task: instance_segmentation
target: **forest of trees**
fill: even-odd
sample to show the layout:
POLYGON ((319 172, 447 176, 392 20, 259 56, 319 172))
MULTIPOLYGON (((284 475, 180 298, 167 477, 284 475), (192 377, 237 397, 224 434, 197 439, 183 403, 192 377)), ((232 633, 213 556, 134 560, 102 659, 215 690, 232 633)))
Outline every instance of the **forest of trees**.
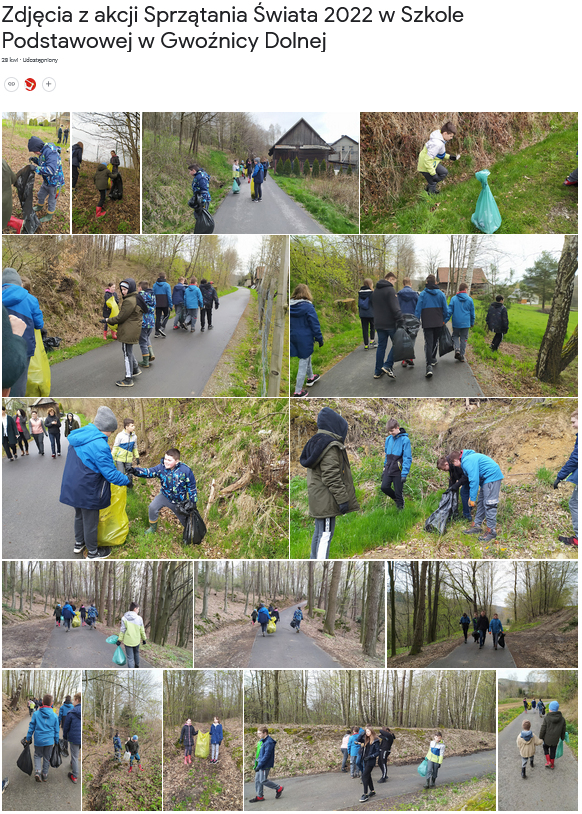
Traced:
POLYGON ((245 673, 245 726, 268 723, 364 725, 368 723, 393 727, 420 727, 437 726, 493 732, 495 728, 495 709, 496 687, 495 671, 353 670, 251 670, 245 673))
POLYGON ((26 703, 29 697, 40 698, 47 693, 53 696, 54 703, 62 704, 67 695, 73 695, 81 690, 81 670, 21 670, 7 669, 2 671, 2 692, 6 696, 9 710, 26 709, 26 703))
POLYGON ((385 571, 383 562, 317 562, 246 561, 238 562, 194 563, 194 577, 197 595, 201 595, 202 605, 198 612, 201 618, 207 618, 209 590, 220 591, 224 599, 223 609, 227 613, 229 600, 236 589, 245 595, 245 615, 259 599, 276 604, 281 597, 290 598, 292 602, 308 600, 304 612, 311 617, 318 615, 323 619, 323 630, 333 636, 336 625, 346 618, 361 622, 360 642, 366 655, 375 655, 378 641, 382 639, 384 628, 384 608, 383 591, 385 571))
POLYGON ((195 721, 211 721, 216 715, 221 719, 243 717, 243 691, 242 672, 237 670, 164 670, 164 726, 168 728, 181 725, 189 718, 195 721))
POLYGON ((525 681, 519 679, 517 672, 509 672, 504 680, 499 682, 499 697, 500 703, 505 698, 510 697, 529 696, 542 697, 544 701, 553 698, 562 701, 567 701, 577 696, 578 688, 578 670, 559 670, 532 670, 528 672, 525 681))
POLYGON ((100 113, 91 112, 75 114, 73 132, 74 140, 83 140, 83 133, 87 133, 90 138, 99 140, 103 155, 101 159, 108 164, 111 149, 115 149, 122 159, 122 166, 131 167, 139 172, 141 155, 141 114, 137 112, 110 112, 100 113))
POLYGON ((110 740, 114 731, 118 728, 123 730, 123 734, 127 733, 151 736, 157 732, 161 744, 162 692, 161 674, 157 671, 135 670, 118 671, 105 670, 88 670, 83 672, 83 708, 84 726, 90 720, 92 737, 100 744, 110 740))
POLYGON ((94 602, 99 612, 99 620, 109 626, 116 626, 132 601, 139 605, 148 637, 152 642, 162 645, 169 643, 186 649, 191 643, 193 631, 192 602, 192 563, 181 561, 136 561, 123 563, 110 561, 92 563, 65 561, 2 561, 2 587, 4 604, 12 609, 32 608, 33 602, 44 604, 44 611, 50 615, 56 604, 70 600, 77 606, 94 602))
POLYGON ((410 647, 410 656, 420 652, 421 646, 459 633, 459 619, 464 611, 472 616, 484 609, 489 619, 495 611, 494 593, 504 589, 504 604, 507 614, 502 620, 506 626, 510 621, 524 623, 577 603, 578 566, 576 562, 538 561, 534 562, 514 561, 508 564, 483 561, 433 561, 388 561, 388 614, 390 635, 389 652, 394 657, 399 647, 410 647))

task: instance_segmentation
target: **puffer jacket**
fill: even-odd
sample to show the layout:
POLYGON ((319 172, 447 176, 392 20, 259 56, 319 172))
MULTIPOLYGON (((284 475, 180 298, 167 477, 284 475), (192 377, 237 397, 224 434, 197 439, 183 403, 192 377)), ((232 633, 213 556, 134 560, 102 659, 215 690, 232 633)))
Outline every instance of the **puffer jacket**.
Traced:
POLYGON ((348 430, 347 421, 328 407, 324 407, 319 413, 317 419, 318 432, 306 444, 301 454, 300 464, 307 469, 307 480, 310 517, 319 518, 334 517, 342 514, 338 505, 348 503, 348 512, 359 510, 349 461, 345 447, 345 441, 348 430))
POLYGON ((211 201, 211 197, 209 189, 210 177, 204 170, 200 169, 193 178, 192 183, 192 189, 193 195, 199 195, 202 201, 209 203, 211 201))
POLYGON ((385 456, 384 469, 387 470, 389 475, 399 475, 405 479, 409 473, 412 461, 411 446, 408 436, 404 428, 400 428, 400 433, 396 436, 389 435, 386 439, 385 444, 385 456))
POLYGON ((450 315, 448 306, 445 295, 436 284, 427 284, 419 296, 415 311, 415 316, 422 321, 422 328, 435 328, 440 327, 448 321, 450 315))
POLYGON ((108 168, 106 164, 102 163, 98 165, 98 166, 96 171, 94 175, 94 181, 96 188, 100 191, 108 189, 108 180, 113 178, 113 174, 111 172, 108 168))
POLYGON ((446 144, 441 131, 437 129, 431 132, 429 139, 425 144, 419 155, 417 167, 417 172, 426 172, 431 175, 435 175, 437 165, 444 159, 450 159, 451 155, 446 152, 446 144))
POLYGON ((80 745, 82 741, 81 738, 81 703, 73 706, 70 712, 66 716, 63 722, 63 737, 69 742, 76 745, 80 745))
POLYGON ((377 282, 372 299, 374 313, 375 328, 378 330, 393 330, 399 325, 403 324, 402 319, 402 314, 394 286, 388 280, 382 279, 377 282))
POLYGON ((360 318, 374 318, 374 313, 372 300, 373 294, 373 290, 368 288, 367 286, 362 286, 358 293, 358 312, 360 318))
POLYGON ((211 744, 221 744, 223 739, 223 729, 221 724, 216 724, 212 723, 210 730, 210 740, 211 744))
POLYGON ((565 739, 566 727, 566 720, 559 710, 557 711, 549 711, 545 716, 541 726, 539 734, 545 744, 551 746, 557 746, 560 740, 565 739))
POLYGON ((51 707, 46 706, 42 706, 34 712, 30 721, 28 732, 26 737, 28 741, 32 741, 34 734, 34 746, 51 746, 59 741, 59 720, 57 715, 51 707))
POLYGON ((26 343, 28 356, 34 356, 36 346, 35 329, 42 329, 44 325, 43 315, 37 299, 19 284, 4 283, 4 276, 8 271, 17 274, 15 270, 7 268, 3 271, 2 302, 9 315, 13 315, 25 321, 26 328, 22 337, 26 343))
POLYGON ((148 309, 142 314, 142 328, 153 328, 155 324, 155 315, 156 299, 152 289, 141 289, 140 295, 148 309))
POLYGON ((490 304, 486 318, 486 323, 489 330, 495 333, 507 334, 509 325, 507 309, 503 303, 498 302, 494 302, 490 304))
POLYGON ((35 172, 41 175, 44 183, 50 186, 63 187, 65 182, 64 177, 60 149, 54 144, 49 142, 45 143, 38 137, 30 137, 28 144, 28 149, 33 152, 40 151, 39 161, 39 165, 35 167, 35 172))
POLYGON ((470 449, 462 450, 461 465, 463 470, 469 479, 470 500, 476 501, 479 487, 482 484, 504 479, 504 476, 499 466, 494 460, 487 456, 470 449))
POLYGON ((134 468, 134 472, 137 477, 150 478, 159 478, 161 483, 161 491, 171 502, 177 504, 189 499, 193 501, 197 501, 197 490, 195 477, 193 472, 188 466, 181 462, 171 469, 167 469, 164 464, 164 459, 162 458, 160 464, 150 468, 134 468))
POLYGON ((161 308, 172 308, 172 293, 170 285, 167 281, 157 279, 153 286, 152 291, 156 298, 156 307, 161 308))
POLYGON ((313 354, 314 342, 323 343, 323 336, 315 308, 309 300, 301 299, 290 299, 290 356, 302 359, 308 358, 313 354))
POLYGON ((414 314, 418 300, 419 294, 409 286, 404 286, 401 290, 397 292, 397 296, 401 310, 403 314, 414 314))
POLYGON ((472 298, 464 292, 459 292, 451 298, 449 305, 449 315, 451 319, 453 328, 462 328, 473 327, 475 320, 475 313, 474 304, 472 298))
POLYGON ((578 485, 578 453, 577 449, 578 439, 578 434, 577 434, 574 448, 568 460, 559 472, 556 479, 562 480, 567 479, 567 481, 578 485))
POLYGON ((516 743, 521 756, 524 757, 533 757, 535 754, 535 747, 543 744, 543 740, 538 737, 530 730, 523 730, 517 737, 516 743))
POLYGON ((128 294, 123 298, 120 310, 117 316, 108 318, 106 323, 117 326, 117 341, 127 344, 138 344, 142 326, 142 315, 147 312, 147 306, 141 296, 137 293, 135 280, 128 277, 120 283, 129 285, 128 294))
POLYGON ((125 744, 125 751, 129 752, 132 755, 137 755, 139 752, 139 742, 131 739, 133 738, 129 738, 125 744))
POLYGON ((135 647, 139 645, 141 641, 146 642, 146 635, 142 617, 135 613, 135 611, 127 611, 122 618, 120 632, 118 636, 119 640, 127 646, 135 647))

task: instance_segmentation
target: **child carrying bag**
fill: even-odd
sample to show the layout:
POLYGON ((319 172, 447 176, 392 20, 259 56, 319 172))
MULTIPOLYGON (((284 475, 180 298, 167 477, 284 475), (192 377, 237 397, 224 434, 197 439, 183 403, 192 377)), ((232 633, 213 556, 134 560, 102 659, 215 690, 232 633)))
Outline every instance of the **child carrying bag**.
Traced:
POLYGON ((24 748, 22 752, 17 760, 17 765, 19 769, 30 776, 33 771, 33 764, 30 747, 30 744, 27 744, 24 748))

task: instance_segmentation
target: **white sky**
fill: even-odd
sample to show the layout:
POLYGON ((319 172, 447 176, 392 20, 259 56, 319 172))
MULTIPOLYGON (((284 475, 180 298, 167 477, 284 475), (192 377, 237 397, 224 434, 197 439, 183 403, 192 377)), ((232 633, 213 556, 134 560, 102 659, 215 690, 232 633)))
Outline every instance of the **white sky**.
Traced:
POLYGON ((115 149, 121 161, 121 167, 128 166, 129 162, 125 164, 125 157, 122 151, 121 145, 116 145, 114 141, 106 137, 103 137, 99 128, 87 122, 82 122, 74 112, 71 119, 71 131, 69 137, 69 143, 74 144, 80 140, 83 144, 83 159, 89 161, 99 161, 104 163, 108 163, 111 157, 111 150, 115 149))
POLYGON ((260 113, 252 113, 253 119, 264 128, 268 129, 269 125, 279 124, 283 133, 290 129, 300 118, 304 118, 323 139, 329 143, 336 141, 343 135, 347 135, 359 142, 359 115, 353 112, 337 113, 308 113, 304 112, 288 113, 260 113))
POLYGON ((531 673, 535 673, 537 677, 543 680, 547 678, 547 674, 545 670, 536 670, 517 668, 511 669, 497 669, 497 675, 498 679, 502 678, 505 679, 516 678, 520 681, 525 681, 531 673))

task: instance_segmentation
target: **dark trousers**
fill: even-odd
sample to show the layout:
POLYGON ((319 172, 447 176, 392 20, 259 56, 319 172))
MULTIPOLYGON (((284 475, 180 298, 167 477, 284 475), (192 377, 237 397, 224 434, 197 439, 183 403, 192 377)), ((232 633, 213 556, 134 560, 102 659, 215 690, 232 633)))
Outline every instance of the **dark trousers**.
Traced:
POLYGON ((9 443, 7 436, 3 436, 2 443, 4 449, 9 460, 10 460, 14 457, 17 457, 17 449, 16 444, 9 443))
POLYGON ((98 549, 97 540, 97 531, 99 519, 99 509, 85 509, 75 507, 74 531, 75 541, 86 545, 89 554, 96 554, 98 549))
POLYGON ((503 338, 503 334, 501 333, 495 333, 491 343, 491 348, 495 350, 499 347, 501 343, 503 338))
POLYGON ((378 342, 376 354, 375 371, 375 375, 380 375, 382 371, 382 367, 391 368, 393 367, 393 358, 394 354, 392 345, 385 363, 384 359, 388 338, 392 339, 395 333, 396 329, 385 330, 383 329, 377 329, 378 338, 378 342))
POLYGON ((212 306, 209 308, 200 308, 200 320, 201 328, 205 328, 205 321, 207 318, 208 326, 211 327, 212 325, 212 306))
POLYGON ((75 187, 79 177, 79 167, 77 166, 73 166, 72 169, 72 184, 73 190, 75 187))
POLYGON ((378 765, 381 770, 381 779, 384 780, 387 776, 387 760, 389 754, 387 750, 381 750, 378 759, 378 765))
POLYGON ((479 636, 479 643, 480 647, 484 645, 485 638, 486 632, 483 628, 478 630, 479 636))
POLYGON ((374 787, 371 774, 374 767, 374 761, 369 760, 365 762, 363 770, 362 775, 363 788, 364 794, 368 794, 368 791, 374 791, 374 787))
POLYGON ((160 328, 164 329, 168 320, 169 314, 169 309, 166 305, 166 307, 156 307, 156 311, 155 332, 158 333, 160 328))
POLYGON ((262 183, 257 183, 256 181, 254 182, 255 196, 257 200, 261 200, 262 198, 262 183))
POLYGON ((99 201, 98 203, 98 207, 103 208, 104 206, 106 195, 107 189, 102 189, 104 190, 98 190, 100 195, 99 201))
POLYGON ((448 170, 444 167, 442 163, 439 163, 436 168, 436 175, 431 175, 427 172, 423 172, 421 173, 427 182, 429 194, 435 194, 438 190, 438 184, 448 176, 448 170))
POLYGON ((466 484, 461 487, 459 491, 461 499, 463 513, 463 517, 468 520, 472 520, 471 509, 468 504, 470 493, 469 486, 470 485, 466 484))
POLYGON ((361 321, 363 337, 364 345, 369 345, 368 334, 370 341, 374 341, 375 335, 374 322, 374 318, 360 317, 361 321))
POLYGON ((39 434, 33 434, 32 436, 36 444, 38 450, 41 455, 44 455, 44 432, 39 434))
POLYGON ((348 752, 347 748, 343 748, 341 749, 342 755, 342 761, 341 770, 343 771, 345 770, 348 758, 348 752))
POLYGON ((423 328, 425 343, 425 351, 426 365, 428 366, 433 364, 433 360, 436 360, 438 349, 438 345, 441 327, 437 327, 433 328, 423 328))
POLYGON ((24 434, 25 433, 20 432, 18 435, 17 440, 18 446, 20 447, 21 451, 25 451, 28 452, 28 442, 24 434))
POLYGON ((396 505, 400 508, 404 507, 403 488, 402 479, 400 474, 393 475, 384 470, 382 478, 381 487, 382 492, 395 501, 396 505))
POLYGON ((60 430, 59 433, 53 433, 49 432, 49 438, 51 446, 51 449, 53 456, 57 451, 60 455, 61 451, 61 441, 60 430))
POLYGON ((547 745, 545 742, 543 745, 543 750, 545 755, 549 755, 550 759, 555 759, 556 753, 557 745, 547 745))
POLYGON ((469 624, 463 624, 462 627, 465 642, 467 641, 469 624))

